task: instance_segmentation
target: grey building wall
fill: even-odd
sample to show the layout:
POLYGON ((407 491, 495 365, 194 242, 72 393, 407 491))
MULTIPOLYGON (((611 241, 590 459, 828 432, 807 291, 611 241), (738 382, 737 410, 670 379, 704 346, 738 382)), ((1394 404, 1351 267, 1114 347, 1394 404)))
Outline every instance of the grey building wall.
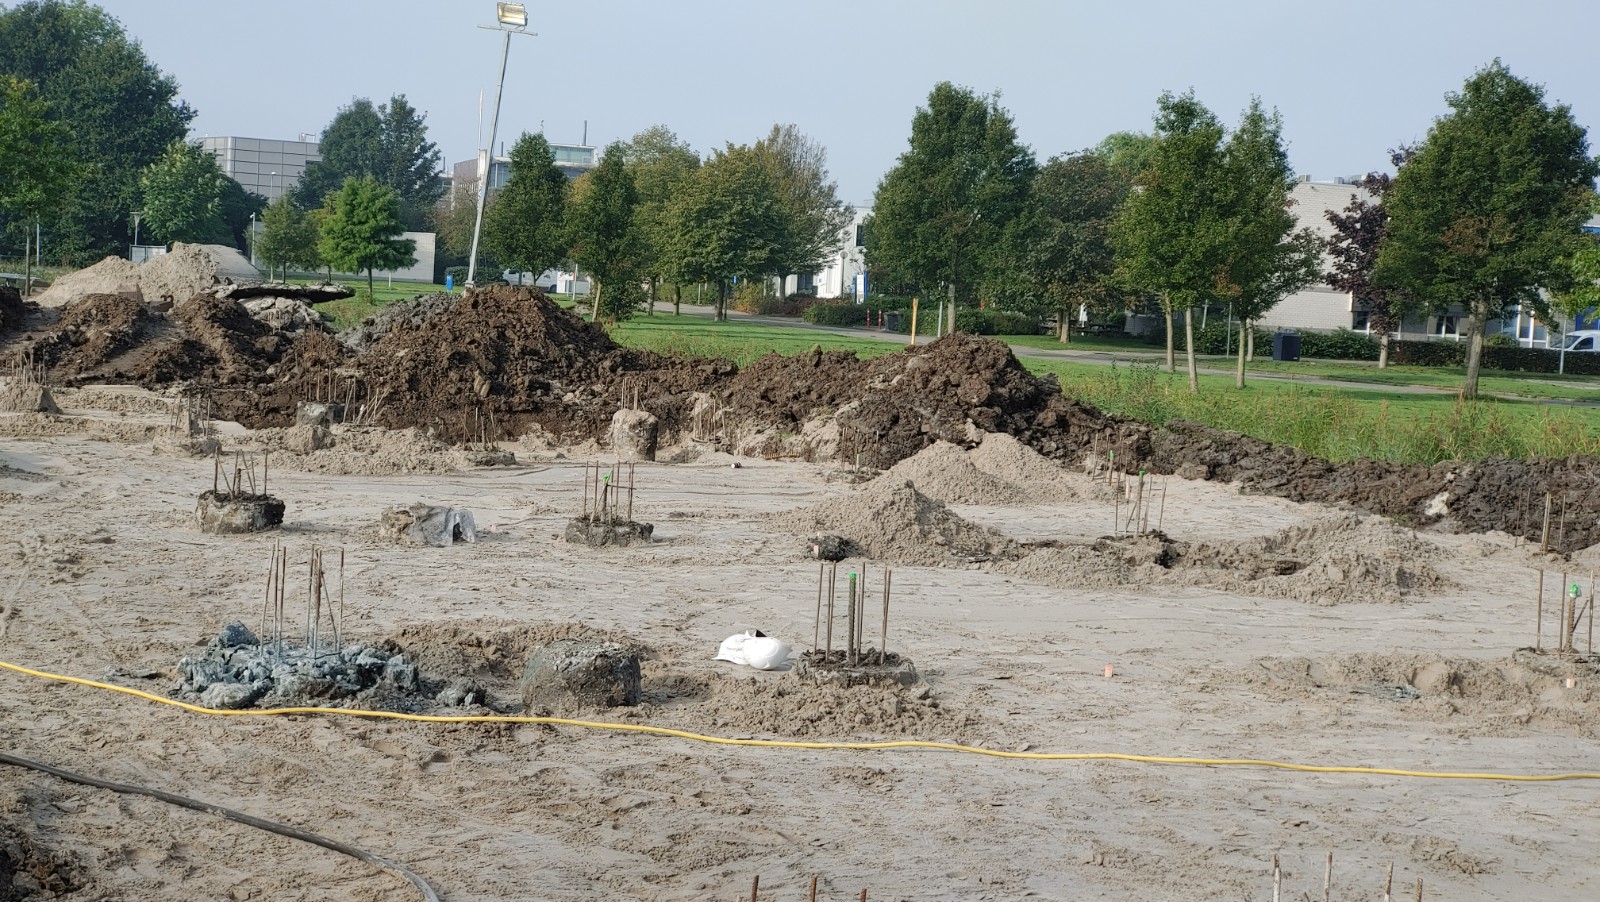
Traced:
POLYGON ((319 144, 315 142, 287 141, 229 136, 201 138, 202 148, 213 155, 224 173, 238 181, 245 190, 263 196, 270 201, 292 190, 298 183, 309 163, 320 160, 319 144))

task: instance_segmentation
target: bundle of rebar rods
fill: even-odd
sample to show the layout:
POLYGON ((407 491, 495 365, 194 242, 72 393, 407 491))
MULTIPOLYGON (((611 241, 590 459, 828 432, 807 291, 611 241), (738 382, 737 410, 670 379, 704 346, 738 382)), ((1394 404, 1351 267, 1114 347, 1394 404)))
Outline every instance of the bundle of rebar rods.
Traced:
MULTIPOLYGON (((852 668, 870 662, 866 641, 868 565, 863 561, 860 573, 849 573, 846 582, 846 602, 845 646, 838 662, 852 668)), ((825 664, 835 664, 832 641, 836 610, 838 563, 819 563, 812 654, 825 664)), ((887 636, 892 588, 893 569, 885 566, 881 579, 882 602, 880 640, 875 654, 880 667, 887 661, 887 636)))

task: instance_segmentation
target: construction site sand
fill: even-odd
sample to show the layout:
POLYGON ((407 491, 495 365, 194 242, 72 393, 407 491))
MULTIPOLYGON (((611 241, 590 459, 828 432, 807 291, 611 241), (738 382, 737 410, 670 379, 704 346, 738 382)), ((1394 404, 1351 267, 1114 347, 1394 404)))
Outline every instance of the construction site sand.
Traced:
POLYGON ((999 565, 1002 572, 1070 589, 1136 585, 1201 587, 1327 605, 1357 602, 1396 603, 1422 593, 1433 593, 1451 583, 1431 565, 1442 556, 1437 546, 1381 518, 1347 514, 1295 525, 1270 535, 1238 541, 1186 544, 1158 536, 1134 536, 1040 549, 1017 561, 999 565))
MULTIPOLYGON (((259 616, 266 555, 282 541, 299 568, 311 543, 346 549, 347 636, 362 643, 429 637, 437 662, 466 638, 502 644, 507 681, 526 642, 565 627, 641 642, 658 689, 643 720, 731 735, 896 739, 912 730, 1014 750, 1200 755, 1454 771, 1593 771, 1595 739, 1543 712, 1519 725, 1505 710, 1461 701, 1451 713, 1342 689, 1400 677, 1426 682, 1408 663, 1437 656, 1473 684, 1465 661, 1493 668, 1532 639, 1533 574, 1503 536, 1424 535, 1451 584, 1398 605, 1351 603, 1319 608, 1236 591, 1166 587, 1059 588, 981 568, 897 566, 889 647, 912 656, 944 715, 920 725, 827 704, 768 699, 795 677, 710 661, 721 638, 755 627, 804 649, 813 632, 816 567, 769 518, 856 494, 814 465, 707 457, 704 464, 640 466, 638 513, 658 526, 655 544, 600 552, 555 538, 580 501, 582 460, 547 460, 538 467, 402 477, 280 472, 272 489, 290 504, 284 527, 269 536, 209 537, 186 525, 212 463, 151 455, 79 433, 6 439, 0 451, 0 494, 10 527, 0 542, 0 659, 159 692, 171 689, 175 664, 233 619, 259 616), (380 544, 370 528, 381 510, 417 501, 470 507, 487 529, 477 545, 424 550, 380 544), (1340 662, 1359 654, 1390 657, 1406 667, 1352 667, 1305 682, 1298 664, 1270 675, 1260 661, 1340 662)), ((1088 762, 1007 761, 942 753, 763 750, 570 728, 390 723, 338 718, 211 718, 2 673, 9 751, 89 774, 171 790, 333 836, 416 868, 452 902, 538 897, 547 900, 739 898, 759 873, 763 898, 801 898, 819 874, 819 898, 930 899, 1269 899, 1272 855, 1280 856, 1288 898, 1319 897, 1324 858, 1336 853, 1334 899, 1374 898, 1390 860, 1400 886, 1425 878, 1429 899, 1586 899, 1600 878, 1589 835, 1596 798, 1591 784, 1436 783, 1392 777, 1088 762)), ((82 887, 71 898, 359 900, 410 898, 392 878, 339 856, 214 819, 10 769, 0 799, 0 827, 32 837, 34 861, 63 856, 82 887)), ((1273 535, 1339 512, 1173 479, 1165 529, 1198 542, 1273 535)), ((1097 502, 989 509, 984 518, 1020 539, 1093 531, 1097 502)), ((1594 704, 1588 676, 1574 690, 1538 684, 1541 712, 1594 704)))
POLYGON ((47 289, 33 299, 43 307, 60 307, 90 294, 121 294, 151 304, 157 303, 165 296, 181 302, 228 279, 259 279, 260 275, 237 250, 221 246, 176 243, 169 253, 153 257, 141 264, 118 257, 108 257, 89 267, 60 277, 47 289))
POLYGON ((935 566, 970 565, 1016 553, 1012 543, 1003 536, 964 520, 941 502, 922 493, 912 482, 886 475, 856 488, 847 496, 826 500, 806 509, 775 519, 780 526, 807 535, 822 533, 842 535, 870 557, 895 563, 935 566))

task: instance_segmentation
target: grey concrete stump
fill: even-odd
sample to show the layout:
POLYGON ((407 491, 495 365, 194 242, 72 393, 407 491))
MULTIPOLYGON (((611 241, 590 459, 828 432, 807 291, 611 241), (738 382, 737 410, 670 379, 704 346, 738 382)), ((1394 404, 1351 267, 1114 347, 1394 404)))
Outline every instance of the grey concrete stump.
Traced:
POLYGON ((621 461, 656 461, 658 430, 658 420, 652 415, 642 410, 618 410, 611 420, 611 433, 613 449, 621 461))
POLYGON ((641 691, 641 672, 638 653, 615 642, 598 640, 564 639, 552 642, 533 651, 528 658, 520 684, 521 694, 526 712, 547 711, 561 712, 637 705, 641 691))
POLYGON ((826 561, 840 561, 850 556, 854 549, 852 543, 846 538, 835 535, 818 535, 810 538, 806 541, 806 552, 815 559, 826 561))
POLYGON ((284 449, 297 454, 308 454, 324 448, 332 447, 334 443, 333 435, 327 427, 319 425, 298 425, 288 429, 284 436, 284 449))
POLYGON ((881 666, 877 662, 877 651, 870 648, 859 654, 856 666, 848 665, 845 652, 835 649, 831 657, 824 661, 820 652, 812 651, 801 656, 792 670, 797 678, 815 685, 845 688, 860 685, 895 685, 909 689, 920 682, 920 677, 912 661, 890 652, 881 666))
POLYGON ((270 495, 234 494, 206 491, 199 498, 196 510, 196 522, 202 532, 213 534, 240 534, 257 532, 281 526, 286 507, 283 501, 270 495))
POLYGON ((477 541, 475 521, 470 511, 456 508, 415 504, 408 508, 386 511, 380 519, 379 531, 386 539, 399 543, 416 544, 437 547, 449 547, 458 541, 473 543, 477 541))
POLYGON ((299 402, 296 410, 295 425, 300 426, 318 426, 329 427, 335 424, 343 422, 344 412, 344 405, 339 403, 299 402))
POLYGON ((596 521, 581 517, 569 519, 564 538, 568 543, 588 545, 592 547, 624 546, 648 543, 653 535, 653 524, 628 521, 596 521))

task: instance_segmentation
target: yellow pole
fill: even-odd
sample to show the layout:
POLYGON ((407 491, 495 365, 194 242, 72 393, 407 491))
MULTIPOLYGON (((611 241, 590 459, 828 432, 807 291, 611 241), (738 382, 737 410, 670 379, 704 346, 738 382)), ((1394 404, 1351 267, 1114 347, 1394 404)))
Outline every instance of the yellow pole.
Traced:
POLYGON ((917 331, 918 299, 914 297, 912 300, 912 305, 910 329, 910 339, 908 346, 915 346, 917 341, 917 331))

